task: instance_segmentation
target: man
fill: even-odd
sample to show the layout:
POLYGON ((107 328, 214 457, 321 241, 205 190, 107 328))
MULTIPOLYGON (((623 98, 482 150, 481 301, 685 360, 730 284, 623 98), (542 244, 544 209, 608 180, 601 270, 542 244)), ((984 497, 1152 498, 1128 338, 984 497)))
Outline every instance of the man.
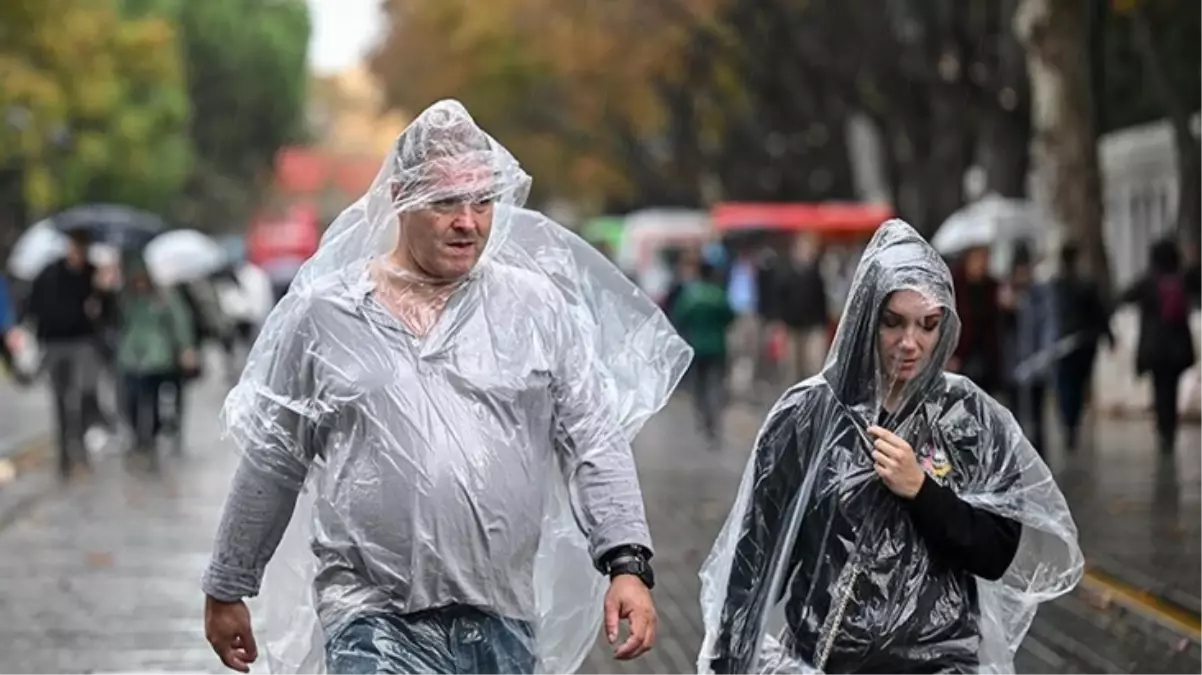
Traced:
POLYGON ((1058 336, 1056 307, 1053 292, 1049 286, 1039 282, 1034 278, 1033 255, 1026 246, 1019 246, 1014 253, 1010 278, 1003 288, 999 302, 1002 309, 1004 370, 1010 407, 1029 441, 1042 456, 1046 450, 1045 415, 1047 378, 1058 336))
POLYGON ((1104 339, 1111 347, 1116 342, 1109 325, 1109 315, 1098 286, 1079 271, 1079 249, 1073 242, 1063 244, 1060 253, 1060 271, 1052 285, 1058 317, 1059 337, 1064 339, 1076 336, 1079 340, 1074 348, 1057 363, 1056 385, 1060 420, 1063 427, 1066 448, 1071 451, 1077 449, 1082 415, 1090 387, 1099 341, 1104 339))
POLYGON ((745 244, 739 250, 731 267, 727 284, 727 294, 732 309, 737 317, 731 328, 730 339, 732 352, 731 373, 731 388, 737 396, 746 397, 752 393, 757 369, 761 355, 761 333, 759 281, 762 276, 751 245, 745 244))
POLYGON ((629 637, 616 647, 616 658, 632 659, 654 646, 656 629, 649 561, 652 551, 629 441, 638 424, 663 404, 688 362, 688 350, 653 306, 608 264, 590 279, 569 280, 600 257, 537 214, 519 209, 530 182, 510 155, 477 127, 460 103, 443 101, 426 110, 401 134, 370 193, 339 217, 264 327, 241 381, 228 398, 224 418, 246 454, 234 479, 204 582, 206 636, 226 666, 246 672, 258 654, 245 599, 256 595, 307 478, 313 503, 312 586, 281 589, 285 622, 304 610, 305 599, 315 595, 322 653, 330 673, 493 672, 574 669, 572 648, 587 649, 592 640, 569 639, 591 610, 596 573, 567 566, 560 553, 576 545, 609 580, 603 606, 606 638, 616 645, 620 618, 629 622, 629 637), (575 509, 560 508, 570 491, 575 509), (608 340, 612 355, 597 347, 608 340))
POLYGON ((785 263, 776 280, 775 293, 781 322, 787 332, 786 367, 789 384, 796 384, 819 372, 825 359, 827 344, 827 324, 829 317, 826 286, 819 267, 819 244, 812 236, 802 235, 795 240, 792 259, 785 263))
POLYGON ((88 424, 98 407, 96 399, 101 358, 99 351, 99 326, 105 302, 94 285, 95 269, 87 257, 90 240, 86 232, 77 231, 70 234, 65 258, 50 264, 33 280, 28 303, 28 314, 35 326, 36 336, 44 354, 43 366, 51 381, 57 419, 60 477, 68 478, 77 467, 88 468, 88 457, 84 439, 88 424))

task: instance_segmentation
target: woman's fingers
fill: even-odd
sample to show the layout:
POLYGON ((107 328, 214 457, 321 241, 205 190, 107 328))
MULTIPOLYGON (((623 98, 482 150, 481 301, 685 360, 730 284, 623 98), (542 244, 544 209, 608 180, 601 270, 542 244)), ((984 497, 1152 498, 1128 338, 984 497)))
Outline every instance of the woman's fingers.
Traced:
POLYGON ((884 470, 888 471, 891 470, 897 466, 897 461, 892 457, 878 450, 877 450, 872 453, 875 465, 878 471, 884 470))
POLYGON ((884 442, 891 446, 911 452, 909 444, 905 440, 888 430, 878 426, 870 426, 867 431, 877 438, 876 444, 884 442))
POLYGON ((891 459, 896 460, 900 459, 904 451, 900 448, 891 443, 890 443, 883 439, 877 439, 874 443, 875 452, 880 452, 891 459))

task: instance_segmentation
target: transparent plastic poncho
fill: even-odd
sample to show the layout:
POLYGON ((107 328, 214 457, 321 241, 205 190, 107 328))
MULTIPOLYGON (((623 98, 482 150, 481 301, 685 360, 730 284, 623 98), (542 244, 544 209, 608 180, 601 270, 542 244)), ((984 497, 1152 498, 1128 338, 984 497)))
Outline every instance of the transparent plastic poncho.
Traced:
POLYGON ((1013 658, 1039 604, 1072 590, 1084 572, 1077 531, 1065 501, 1046 465, 1023 435, 1012 414, 969 380, 943 371, 958 338, 960 322, 955 313, 951 274, 937 253, 909 225, 895 219, 880 226, 863 255, 823 372, 787 390, 774 406, 759 433, 733 508, 703 567, 701 603, 706 631, 698 662, 699 672, 1013 672, 1013 658), (880 425, 907 440, 926 476, 979 510, 1022 525, 1013 560, 987 580, 960 567, 964 560, 936 558, 918 530, 904 499, 892 493, 875 471, 869 425, 880 425), (892 295, 911 290, 939 321, 926 358, 911 378, 890 375, 889 343, 882 338, 882 310, 892 295))
POLYGON ((535 657, 540 672, 570 672, 578 667, 598 636, 608 580, 594 568, 598 554, 613 523, 645 524, 629 444, 644 422, 666 402, 691 360, 691 351, 657 308, 599 253, 574 234, 536 212, 522 208, 531 180, 506 150, 480 130, 458 102, 442 101, 428 108, 402 132, 368 193, 338 216, 261 330, 240 381, 226 399, 223 423, 253 467, 283 484, 303 488, 288 529, 265 572, 259 595, 251 604, 260 649, 273 672, 325 672, 325 638, 362 616, 406 614, 448 604, 470 604, 497 615, 514 632, 503 639, 535 657), (392 252, 400 246, 482 245, 479 261, 452 281, 396 264, 392 252), (439 229, 446 219, 427 220, 435 234, 419 242, 401 230, 410 214, 479 216, 492 211, 486 244, 468 230, 439 229), (605 489, 604 470, 621 475, 605 489))

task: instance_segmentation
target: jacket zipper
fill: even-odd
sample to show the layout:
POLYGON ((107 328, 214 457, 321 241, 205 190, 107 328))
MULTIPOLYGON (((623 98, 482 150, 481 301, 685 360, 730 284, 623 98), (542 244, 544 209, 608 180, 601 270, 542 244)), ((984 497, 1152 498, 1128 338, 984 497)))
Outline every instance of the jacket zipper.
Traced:
POLYGON ((850 576, 841 594, 838 599, 834 615, 827 633, 820 643, 819 658, 816 664, 818 670, 823 671, 830 654, 836 634, 842 623, 849 605, 856 581, 862 570, 859 561, 852 565, 850 576))

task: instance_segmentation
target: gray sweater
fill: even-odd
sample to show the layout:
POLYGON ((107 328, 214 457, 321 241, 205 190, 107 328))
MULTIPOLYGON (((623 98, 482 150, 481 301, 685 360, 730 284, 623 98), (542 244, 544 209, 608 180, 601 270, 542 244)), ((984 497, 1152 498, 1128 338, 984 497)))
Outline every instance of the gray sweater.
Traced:
POLYGON ((587 534, 594 561, 621 544, 651 545, 630 445, 618 426, 614 398, 587 342, 571 322, 561 297, 538 275, 495 265, 453 296, 434 331, 419 339, 353 278, 294 300, 261 383, 240 385, 231 395, 233 432, 246 453, 235 476, 203 587, 208 596, 227 601, 256 595, 266 565, 281 540, 306 479, 317 494, 311 547, 319 562, 315 583, 322 622, 328 630, 368 611, 407 613, 450 604, 468 604, 516 619, 534 619, 534 563, 551 499, 561 499, 565 475, 580 507, 577 524, 587 534))

